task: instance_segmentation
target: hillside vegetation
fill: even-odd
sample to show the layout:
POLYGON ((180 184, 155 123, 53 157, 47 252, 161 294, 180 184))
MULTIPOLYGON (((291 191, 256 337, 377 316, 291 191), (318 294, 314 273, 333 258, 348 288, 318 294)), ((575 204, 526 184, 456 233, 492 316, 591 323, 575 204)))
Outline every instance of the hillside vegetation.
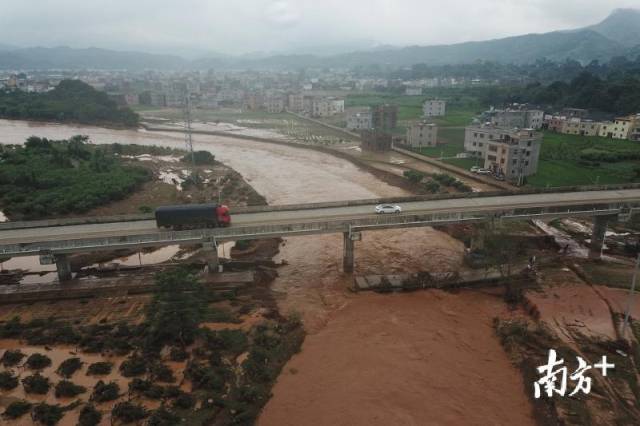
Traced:
POLYGON ((138 125, 139 116, 129 108, 120 108, 106 93, 98 91, 86 83, 76 80, 64 80, 53 90, 46 93, 28 93, 20 91, 0 91, 0 117, 12 119, 41 120, 47 121, 74 122, 84 124, 91 124, 110 125, 120 127, 134 127, 138 125))

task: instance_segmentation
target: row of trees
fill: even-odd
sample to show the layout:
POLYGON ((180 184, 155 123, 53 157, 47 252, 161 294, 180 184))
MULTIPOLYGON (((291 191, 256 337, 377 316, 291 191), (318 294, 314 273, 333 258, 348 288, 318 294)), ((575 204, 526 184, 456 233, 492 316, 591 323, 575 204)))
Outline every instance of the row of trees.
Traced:
POLYGON ((531 103, 559 108, 566 107, 572 107, 600 111, 612 114, 629 114, 640 112, 640 72, 636 75, 613 76, 605 79, 588 72, 584 72, 569 82, 557 81, 547 85, 536 83, 523 87, 493 87, 482 90, 479 97, 481 102, 486 105, 501 105, 514 102, 521 103, 531 103))
POLYGON ((76 80, 64 80, 53 90, 46 93, 28 93, 20 91, 0 91, 0 117, 14 119, 40 120, 49 121, 74 122, 86 124, 104 124, 125 127, 137 127, 139 120, 139 116, 129 108, 121 108, 106 93, 96 90, 86 83, 76 80))

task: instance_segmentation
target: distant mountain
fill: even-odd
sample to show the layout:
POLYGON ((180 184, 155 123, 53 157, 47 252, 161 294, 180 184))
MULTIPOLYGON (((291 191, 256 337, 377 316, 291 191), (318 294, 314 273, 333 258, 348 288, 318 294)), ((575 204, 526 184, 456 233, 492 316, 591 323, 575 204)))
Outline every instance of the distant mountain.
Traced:
MULTIPOLYGON (((575 30, 523 35, 491 40, 469 42, 447 45, 423 46, 413 46, 400 48, 384 47, 322 57, 320 53, 313 55, 277 55, 269 57, 235 60, 227 64, 236 67, 259 68, 343 67, 365 66, 377 64, 401 67, 421 63, 436 65, 471 63, 481 60, 505 63, 530 63, 542 58, 555 61, 571 59, 586 63, 596 59, 606 61, 616 56, 627 55, 635 55, 640 48, 640 10, 632 9, 618 9, 599 24, 575 30)), ((199 61, 200 66, 204 64, 206 61, 199 61)), ((224 65, 218 61, 217 66, 224 65)))
POLYGON ((426 63, 437 65, 467 63, 483 60, 507 63, 527 63, 542 58, 553 60, 575 59, 581 61, 589 61, 595 59, 607 59, 613 56, 624 54, 625 48, 621 45, 592 30, 583 30, 572 32, 556 32, 541 34, 531 34, 487 41, 461 43, 450 45, 428 46, 415 46, 397 49, 369 52, 358 52, 334 57, 332 63, 339 62, 351 65, 388 64, 399 66, 405 66, 417 63, 426 63))
POLYGON ((600 23, 576 30, 524 35, 492 40, 433 46, 414 46, 399 48, 380 46, 352 52, 335 54, 339 51, 337 46, 321 46, 312 54, 291 52, 287 54, 270 54, 260 53, 237 56, 208 54, 200 59, 188 60, 176 55, 124 52, 96 48, 82 49, 72 49, 67 47, 49 48, 23 48, 4 51, 0 45, 0 69, 80 69, 125 69, 132 70, 155 69, 162 70, 191 69, 294 69, 306 67, 349 67, 375 65, 408 66, 418 63, 437 65, 471 63, 481 60, 505 63, 529 63, 543 58, 556 61, 571 59, 586 63, 596 59, 606 61, 616 56, 626 55, 635 57, 640 51, 640 9, 617 9, 600 23))
POLYGON ((0 52, 0 69, 122 69, 135 70, 152 69, 165 70, 185 68, 188 64, 184 59, 177 56, 167 55, 160 55, 138 52, 126 52, 95 48, 79 49, 74 49, 67 47, 57 47, 53 48, 33 47, 0 52))
POLYGON ((592 30, 604 36, 609 39, 628 47, 633 47, 640 44, 640 9, 617 9, 603 21, 587 28, 592 30))

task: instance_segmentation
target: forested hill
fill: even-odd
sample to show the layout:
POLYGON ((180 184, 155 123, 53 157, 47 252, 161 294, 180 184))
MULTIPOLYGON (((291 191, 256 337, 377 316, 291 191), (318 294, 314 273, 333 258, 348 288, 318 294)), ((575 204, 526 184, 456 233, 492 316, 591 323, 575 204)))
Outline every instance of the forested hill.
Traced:
POLYGON ((86 83, 76 80, 64 80, 53 90, 46 93, 27 93, 19 91, 0 91, 0 118, 38 120, 114 126, 121 127, 134 127, 138 125, 139 116, 129 108, 120 108, 106 93, 98 91, 86 83))

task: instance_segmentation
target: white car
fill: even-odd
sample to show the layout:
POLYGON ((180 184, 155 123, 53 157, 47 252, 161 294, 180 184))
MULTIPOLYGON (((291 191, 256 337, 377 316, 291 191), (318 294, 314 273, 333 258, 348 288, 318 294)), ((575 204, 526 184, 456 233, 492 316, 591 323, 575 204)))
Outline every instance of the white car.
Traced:
POLYGON ((478 166, 473 166, 470 168, 470 172, 474 173, 478 173, 481 168, 478 166))
POLYGON ((398 205, 386 204, 382 204, 375 207, 375 212, 378 214, 382 214, 399 213, 402 211, 401 207, 398 205))
POLYGON ((488 175, 492 174, 491 170, 482 168, 477 171, 478 174, 487 175, 488 175))

